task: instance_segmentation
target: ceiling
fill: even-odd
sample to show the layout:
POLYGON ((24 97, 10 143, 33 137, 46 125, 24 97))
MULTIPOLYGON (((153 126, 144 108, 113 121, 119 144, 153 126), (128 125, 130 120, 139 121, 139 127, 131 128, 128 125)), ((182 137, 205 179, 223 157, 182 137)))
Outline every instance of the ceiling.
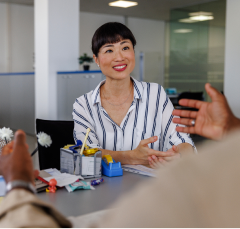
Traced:
MULTIPOLYGON (((97 13, 106 14, 121 15, 135 17, 152 19, 161 20, 169 20, 169 13, 171 9, 185 7, 198 4, 215 1, 217 0, 131 0, 133 1, 137 1, 138 5, 133 7, 125 8, 114 7, 108 6, 108 3, 117 0, 80 0, 80 11, 97 13)), ((5 2, 17 4, 33 5, 34 0, 0 0, 0 2, 5 2)))

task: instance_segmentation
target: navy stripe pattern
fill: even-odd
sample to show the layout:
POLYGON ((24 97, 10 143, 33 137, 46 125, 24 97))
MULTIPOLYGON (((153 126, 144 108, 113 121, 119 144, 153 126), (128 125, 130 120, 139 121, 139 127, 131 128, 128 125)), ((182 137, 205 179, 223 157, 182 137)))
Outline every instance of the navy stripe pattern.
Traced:
POLYGON ((137 100, 136 104, 135 115, 133 128, 132 135, 132 141, 131 150, 133 150, 134 138, 134 134, 137 123, 138 118, 139 104, 139 100, 137 100))
POLYGON ((115 124, 112 124, 114 132, 114 142, 113 151, 116 151, 117 137, 117 129, 115 124))
POLYGON ((106 133, 105 128, 103 124, 102 118, 100 112, 99 104, 98 103, 97 108, 98 119, 102 129, 102 134, 103 132, 102 137, 103 141, 102 139, 102 145, 103 149, 106 149, 106 133))
POLYGON ((153 136, 158 136, 158 140, 154 143, 148 144, 152 149, 157 150, 166 151, 174 145, 180 144, 184 142, 194 145, 190 137, 184 133, 179 133, 175 131, 176 125, 172 121, 173 116, 172 115, 173 107, 164 90, 160 85, 153 83, 139 82, 133 78, 134 99, 120 125, 118 126, 101 105, 100 88, 106 81, 101 82, 94 90, 76 99, 73 110, 74 128, 74 132, 73 134, 75 141, 84 139, 87 127, 91 129, 87 142, 90 147, 97 147, 114 151, 133 150, 138 146, 141 140, 149 138, 153 136))
POLYGON ((163 141, 162 152, 164 148, 165 139, 167 135, 169 127, 172 121, 173 117, 173 115, 171 115, 166 126, 163 136, 163 141))
POLYGON ((143 140, 146 132, 147 122, 148 115, 149 101, 150 86, 150 83, 147 83, 147 93, 146 106, 145 111, 144 124, 143 133, 142 131, 142 136, 141 140, 143 140))
MULTIPOLYGON (((156 135, 155 134, 156 122, 157 114, 158 116, 159 101, 161 90, 160 84, 158 87, 157 99, 156 100, 156 107, 154 119, 153 123, 152 132, 152 136, 156 135)), ((151 147, 153 150, 153 147, 154 143, 151 143, 151 147)))
POLYGON ((166 97, 166 100, 163 106, 163 108, 162 113, 163 113, 168 103, 168 97, 166 97))

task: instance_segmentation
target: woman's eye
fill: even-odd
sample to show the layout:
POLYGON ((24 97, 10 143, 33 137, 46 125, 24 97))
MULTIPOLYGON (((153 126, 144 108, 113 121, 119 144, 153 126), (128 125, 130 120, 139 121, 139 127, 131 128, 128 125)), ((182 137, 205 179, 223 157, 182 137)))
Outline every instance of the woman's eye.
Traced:
POLYGON ((128 50, 130 48, 127 46, 122 49, 124 50, 128 50))
POLYGON ((111 50, 107 50, 106 53, 111 53, 113 51, 111 50))

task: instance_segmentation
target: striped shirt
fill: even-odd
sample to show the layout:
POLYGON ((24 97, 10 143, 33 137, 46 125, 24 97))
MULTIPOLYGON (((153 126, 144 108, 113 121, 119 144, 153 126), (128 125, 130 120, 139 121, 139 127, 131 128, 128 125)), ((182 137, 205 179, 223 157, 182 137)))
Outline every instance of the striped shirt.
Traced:
POLYGON ((149 144, 150 148, 161 151, 166 151, 174 145, 177 145, 185 142, 195 146, 188 134, 180 133, 175 130, 176 126, 172 121, 173 117, 172 113, 173 109, 173 105, 167 96, 162 86, 155 83, 140 82, 132 78, 134 87, 134 99, 129 109, 120 126, 117 125, 110 117, 106 111, 101 105, 100 90, 101 85, 105 83, 105 81, 103 81, 92 91, 76 99, 76 100, 73 106, 74 134, 75 141, 79 140, 84 141, 87 127, 91 129, 87 141, 87 145, 94 148, 101 148, 116 151, 132 150, 136 148, 141 140, 149 138, 153 136, 158 136, 158 140, 156 142, 149 144))

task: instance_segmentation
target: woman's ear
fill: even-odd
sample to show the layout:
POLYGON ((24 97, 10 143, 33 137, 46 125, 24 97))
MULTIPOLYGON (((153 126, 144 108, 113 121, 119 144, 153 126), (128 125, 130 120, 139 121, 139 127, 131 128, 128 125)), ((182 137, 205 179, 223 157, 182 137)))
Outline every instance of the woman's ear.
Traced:
POLYGON ((99 68, 99 63, 98 59, 94 53, 93 56, 95 62, 98 66, 99 68))

